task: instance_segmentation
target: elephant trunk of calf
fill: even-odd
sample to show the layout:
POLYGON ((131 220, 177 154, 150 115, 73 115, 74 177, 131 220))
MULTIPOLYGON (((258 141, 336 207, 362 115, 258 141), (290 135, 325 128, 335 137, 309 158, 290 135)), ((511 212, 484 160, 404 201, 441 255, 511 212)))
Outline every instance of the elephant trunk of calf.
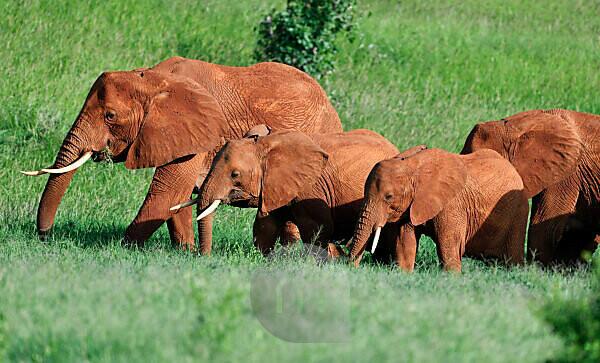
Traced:
POLYGON ((199 213, 198 220, 198 232, 200 252, 203 255, 210 255, 212 248, 212 224, 214 216, 214 211, 221 201, 220 199, 214 199, 215 195, 212 179, 207 178, 204 182, 199 193, 198 212, 199 213))
MULTIPOLYGON (((47 182, 38 207, 37 220, 37 230, 39 235, 43 236, 47 234, 53 225, 57 209, 71 181, 76 170, 74 170, 60 174, 51 174, 47 182)), ((85 144, 75 132, 71 130, 64 139, 53 166, 55 168, 62 168, 71 164, 81 157, 82 149, 79 145, 85 144)))
POLYGON ((366 204, 363 208, 359 219, 357 223, 353 238, 353 243, 350 258, 354 263, 357 267, 359 263, 365 248, 366 244, 372 233, 375 225, 375 221, 373 219, 372 207, 370 204, 366 204))

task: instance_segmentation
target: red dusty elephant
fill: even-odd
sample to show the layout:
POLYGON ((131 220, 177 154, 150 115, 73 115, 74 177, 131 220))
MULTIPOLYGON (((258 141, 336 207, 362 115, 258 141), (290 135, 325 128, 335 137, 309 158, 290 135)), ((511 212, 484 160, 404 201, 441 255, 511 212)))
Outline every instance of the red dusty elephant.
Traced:
MULTIPOLYGON (((25 174, 32 175, 50 174, 39 204, 37 219, 37 231, 42 236, 51 229, 58 206, 77 168, 90 158, 101 161, 107 152, 115 162, 124 162, 128 169, 157 167, 144 202, 135 218, 126 231, 126 240, 141 245, 163 222, 167 221, 172 242, 194 249, 194 235, 192 225, 192 211, 188 209, 175 214, 168 207, 190 197, 199 176, 199 183, 209 168, 216 148, 222 141, 239 138, 254 125, 266 123, 274 129, 292 129, 312 133, 338 132, 342 130, 339 118, 323 90, 315 80, 293 67, 276 63, 261 63, 247 67, 229 67, 175 56, 151 68, 129 71, 105 72, 94 83, 75 122, 63 141, 52 167, 25 174)), ((212 237, 212 220, 208 218, 199 223, 200 245, 206 245, 212 237)))
POLYGON ((297 225, 303 240, 327 248, 331 255, 337 255, 337 250, 331 242, 347 239, 351 236, 361 203, 364 183, 371 168, 379 161, 398 154, 396 147, 377 133, 367 130, 355 130, 347 132, 323 135, 307 135, 301 132, 281 131, 263 137, 257 136, 228 142, 217 155, 211 169, 202 186, 199 208, 205 210, 198 218, 211 214, 221 202, 237 206, 258 208, 253 230, 255 246, 266 255, 273 249, 285 221, 290 220, 297 225))
POLYGON ((532 198, 532 209, 528 237, 528 259, 538 261, 544 265, 575 263, 582 260, 585 251, 594 252, 600 242, 600 116, 591 114, 558 109, 526 111, 500 120, 480 123, 475 126, 466 140, 462 153, 468 153, 484 148, 494 149, 512 163, 522 177, 527 198, 532 198))
POLYGON ((528 204, 523 192, 523 185, 520 177, 511 164, 493 150, 482 150, 469 155, 457 155, 438 149, 421 150, 413 148, 393 158, 379 162, 372 170, 366 182, 362 209, 352 240, 350 259, 358 265, 369 240, 373 250, 383 247, 391 250, 397 265, 405 271, 413 271, 420 235, 426 235, 432 238, 436 244, 439 261, 446 270, 460 271, 462 256, 467 256, 500 259, 512 264, 522 263, 528 210, 528 204), (377 247, 380 237, 382 246, 377 247), (389 227, 382 231, 383 226, 389 227))

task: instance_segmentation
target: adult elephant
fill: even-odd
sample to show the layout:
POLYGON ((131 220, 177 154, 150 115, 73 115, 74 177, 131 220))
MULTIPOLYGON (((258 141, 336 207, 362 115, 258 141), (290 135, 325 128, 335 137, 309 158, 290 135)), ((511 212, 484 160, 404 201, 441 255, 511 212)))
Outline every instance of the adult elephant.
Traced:
POLYGON ((583 251, 593 252, 600 241, 600 143, 597 139, 600 135, 600 116, 591 114, 559 109, 526 111, 500 120, 480 123, 473 128, 466 141, 462 153, 468 153, 484 148, 494 149, 513 164, 523 179, 525 194, 532 199, 532 212, 528 237, 528 258, 546 265, 558 263, 573 263, 581 260, 583 251))
MULTIPOLYGON (((128 169, 157 167, 144 202, 136 217, 126 230, 125 240, 140 245, 166 220, 172 242, 190 249, 194 249, 194 235, 192 225, 192 213, 189 208, 173 214, 168 207, 188 198, 196 185, 200 185, 209 168, 217 146, 226 140, 241 138, 247 130, 258 124, 265 124, 274 129, 293 129, 311 133, 337 132, 342 130, 339 118, 323 90, 316 81, 306 74, 290 66, 276 63, 261 63, 247 67, 231 67, 178 57, 173 57, 151 68, 103 73, 94 83, 78 116, 63 142, 51 168, 25 173, 31 175, 51 173, 38 206, 37 227, 39 235, 45 235, 51 229, 58 206, 77 168, 90 158, 99 162, 108 152, 114 162, 123 162, 128 169)), ((212 235, 212 220, 208 218, 198 223, 201 251, 209 254, 212 235)))

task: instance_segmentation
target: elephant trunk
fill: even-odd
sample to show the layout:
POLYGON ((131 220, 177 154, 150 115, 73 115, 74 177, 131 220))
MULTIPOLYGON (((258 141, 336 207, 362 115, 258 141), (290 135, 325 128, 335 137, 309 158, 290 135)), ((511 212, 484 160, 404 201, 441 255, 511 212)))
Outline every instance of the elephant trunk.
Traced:
POLYGON ((375 223, 373 213, 373 204, 368 202, 364 204, 364 205, 357 223, 354 234, 352 239, 353 241, 352 247, 350 255, 350 260, 353 261, 356 266, 358 266, 368 240, 374 230, 375 223))
MULTIPOLYGON (((76 169, 60 174, 50 174, 44 190, 38 207, 37 220, 37 228, 38 234, 42 237, 46 235, 53 225, 57 209, 72 179, 76 169)), ((82 146, 86 144, 76 129, 72 129, 65 138, 61 146, 53 165, 54 168, 62 168, 72 164, 81 156, 83 150, 82 146)))
POLYGON ((211 206, 217 207, 220 202, 219 199, 214 200, 214 185, 212 182, 213 178, 209 175, 205 180, 199 192, 198 205, 198 209, 199 217, 202 216, 198 221, 198 232, 200 252, 203 255, 210 255, 212 248, 212 232, 214 213, 206 213, 211 206))
POLYGON ((199 192, 198 203, 198 211, 204 211, 212 205, 217 199, 215 199, 215 186, 213 182, 212 183, 213 177, 212 179, 210 174, 204 181, 201 187, 199 192))

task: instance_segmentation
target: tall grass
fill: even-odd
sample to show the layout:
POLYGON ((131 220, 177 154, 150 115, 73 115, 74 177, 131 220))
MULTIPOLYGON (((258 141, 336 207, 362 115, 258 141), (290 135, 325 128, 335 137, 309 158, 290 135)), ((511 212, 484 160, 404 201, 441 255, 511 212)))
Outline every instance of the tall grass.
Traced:
MULTIPOLYGON (((557 356, 563 342, 532 312, 557 289, 577 295, 592 290, 587 270, 544 271, 532 266, 510 269, 467 261, 460 277, 440 272, 431 240, 422 240, 416 273, 408 275, 387 267, 365 265, 355 270, 341 264, 320 265, 297 257, 262 258, 251 246, 252 211, 223 208, 215 222, 215 255, 204 259, 171 249, 164 227, 153 237, 147 250, 125 250, 117 243, 143 200, 153 170, 127 171, 122 165, 88 164, 79 170, 59 209, 52 238, 42 244, 35 235, 35 213, 45 178, 24 178, 17 171, 51 164, 59 145, 78 112, 94 79, 103 71, 152 65, 175 54, 231 65, 250 64, 255 43, 253 28, 272 6, 283 6, 283 1, 267 4, 260 1, 130 1, 70 2, 62 1, 0 1, 0 57, 3 66, 0 81, 0 224, 0 361, 228 361, 232 360, 345 361, 442 361, 537 362, 557 356), (290 273, 301 271, 327 279, 345 275, 351 287, 350 339, 342 343, 291 344, 269 334, 254 317, 249 296, 252 273, 266 267, 290 273)), ((600 6, 595 1, 455 1, 359 2, 359 34, 354 43, 341 43, 337 71, 323 81, 347 129, 366 127, 382 133, 400 148, 422 143, 457 151, 475 121, 501 118, 526 109, 562 107, 600 114, 599 84, 600 48, 600 6)))

